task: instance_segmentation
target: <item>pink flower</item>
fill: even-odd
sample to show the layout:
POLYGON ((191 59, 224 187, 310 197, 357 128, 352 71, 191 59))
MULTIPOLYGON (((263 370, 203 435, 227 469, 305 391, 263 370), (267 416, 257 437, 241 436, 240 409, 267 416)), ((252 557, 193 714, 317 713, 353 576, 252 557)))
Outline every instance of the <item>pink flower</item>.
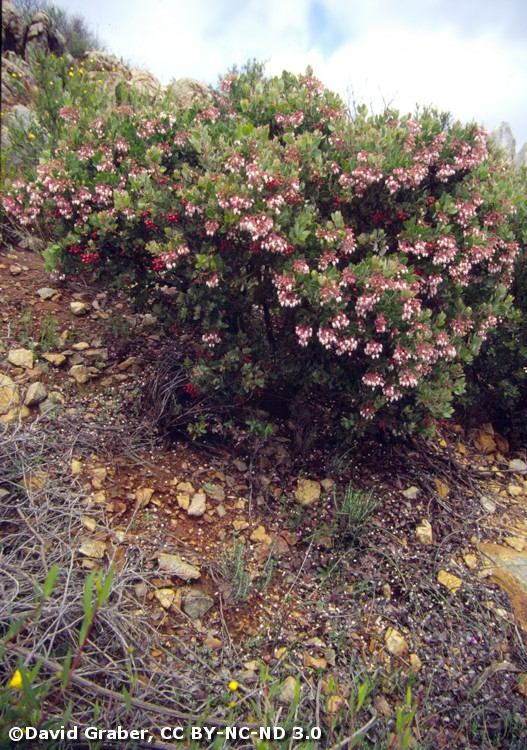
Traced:
POLYGON ((213 347, 222 341, 220 337, 216 332, 210 332, 202 335, 202 341, 209 346, 213 347))
POLYGON ((372 338, 367 344, 364 350, 366 355, 370 356, 373 360, 379 358, 381 353, 383 349, 383 345, 379 342, 375 342, 372 338))
POLYGON ((304 347, 308 346, 309 339, 311 339, 313 332, 312 327, 299 325, 294 328, 299 340, 299 344, 304 347))
POLYGON ((380 373, 376 372, 367 372, 362 378, 362 382, 369 387, 372 388, 383 386, 385 382, 383 377, 380 373))
POLYGON ((340 330, 348 327, 350 323, 349 319, 346 314, 341 311, 333 318, 332 323, 332 327, 335 329, 340 330))

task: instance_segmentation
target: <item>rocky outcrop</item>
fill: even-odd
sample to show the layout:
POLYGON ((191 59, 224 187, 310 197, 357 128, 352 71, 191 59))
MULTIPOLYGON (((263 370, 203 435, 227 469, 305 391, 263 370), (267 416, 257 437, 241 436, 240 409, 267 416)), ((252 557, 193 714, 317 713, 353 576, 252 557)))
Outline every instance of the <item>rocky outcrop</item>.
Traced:
POLYGON ((39 52, 47 54, 51 53, 59 56, 67 54, 67 44, 65 39, 61 33, 55 28, 49 15, 39 10, 34 16, 27 28, 24 41, 24 58, 28 61, 39 52))
POLYGON ((37 86, 36 81, 26 61, 22 58, 15 55, 12 51, 7 53, 2 57, 1 90, 2 107, 4 111, 9 111, 18 104, 27 104, 34 101, 36 96, 37 86))
POLYGON ((517 167, 527 166, 527 143, 522 146, 520 150, 516 153, 516 141, 509 123, 503 121, 495 128, 490 135, 491 140, 494 144, 503 154, 506 160, 517 167))
POLYGON ((24 50, 25 33, 27 28, 23 18, 15 7, 11 2, 2 0, 2 52, 3 56, 9 52, 13 52, 19 56, 23 56, 24 50))
POLYGON ((176 103, 179 108, 184 109, 197 105, 201 106, 205 106, 212 103, 214 97, 213 92, 208 86, 194 79, 188 78, 181 78, 166 86, 166 93, 170 99, 176 103))
POLYGON ((527 167, 527 143, 525 143, 516 154, 514 162, 517 167, 521 168, 522 166, 527 167))
POLYGON ((497 148, 501 150, 508 161, 513 162, 515 157, 516 143, 510 125, 506 122, 502 122, 491 132, 491 139, 497 148))
POLYGON ((67 54, 67 44, 62 34, 54 26, 51 18, 46 12, 38 11, 27 25, 21 14, 10 0, 2 0, 2 56, 4 57, 11 53, 24 60, 29 61, 32 55, 39 51, 61 55, 67 54))
POLYGON ((131 70, 131 76, 127 82, 127 86, 130 90, 134 90, 141 94, 147 96, 153 101, 163 94, 162 87, 158 79, 153 74, 146 70, 135 68, 131 70))
MULTIPOLYGON (((66 40, 54 26, 51 17, 45 12, 37 12, 28 24, 10 0, 2 0, 2 101, 4 113, 9 116, 17 105, 31 106, 35 101, 36 83, 30 69, 30 63, 38 53, 52 54, 69 58, 66 40)), ((183 78, 164 87, 150 71, 135 68, 131 70, 112 54, 96 50, 87 50, 80 62, 89 77, 101 77, 107 90, 119 100, 125 91, 135 91, 148 97, 152 103, 164 97, 182 109, 197 105, 206 106, 212 102, 214 97, 212 89, 197 80, 183 78)), ((71 64, 76 63, 71 56, 71 64)))
MULTIPOLYGON (((38 53, 68 56, 66 40, 54 26, 49 15, 43 12, 36 13, 29 23, 25 22, 21 14, 10 0, 2 0, 2 65, 1 94, 4 113, 8 123, 12 120, 14 109, 18 106, 31 107, 35 100, 36 82, 30 68, 30 63, 38 53)), ((164 96, 182 110, 192 106, 206 106, 212 103, 214 96, 212 89, 199 81, 188 78, 183 78, 163 87, 157 78, 147 70, 129 68, 113 55, 102 51, 90 50, 85 52, 81 62, 88 76, 93 78, 103 74, 102 79, 107 90, 119 100, 125 91, 135 91, 148 97, 152 103, 164 96)))

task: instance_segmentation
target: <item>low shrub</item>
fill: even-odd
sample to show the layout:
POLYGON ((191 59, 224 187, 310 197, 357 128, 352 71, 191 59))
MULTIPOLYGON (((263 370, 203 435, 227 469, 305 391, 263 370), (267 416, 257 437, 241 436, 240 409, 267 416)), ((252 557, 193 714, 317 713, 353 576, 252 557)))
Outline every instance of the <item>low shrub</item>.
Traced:
POLYGON ((171 329, 188 334, 185 397, 211 392, 220 393, 229 401, 246 399, 270 389, 297 400, 324 402, 349 430, 381 430, 397 434, 432 431, 435 421, 451 416, 453 397, 464 389, 464 368, 512 304, 508 292, 519 247, 512 220, 519 200, 518 186, 500 160, 488 152, 486 133, 476 124, 462 125, 430 109, 402 117, 392 109, 373 117, 360 107, 352 118, 340 98, 327 90, 311 73, 266 78, 256 65, 222 79, 214 104, 181 112, 166 106, 139 110, 114 106, 86 123, 74 117, 52 159, 39 163, 36 180, 15 182, 3 197, 4 212, 19 225, 45 227, 51 240, 45 258, 58 274, 91 274, 126 289, 139 307, 154 309, 171 329))

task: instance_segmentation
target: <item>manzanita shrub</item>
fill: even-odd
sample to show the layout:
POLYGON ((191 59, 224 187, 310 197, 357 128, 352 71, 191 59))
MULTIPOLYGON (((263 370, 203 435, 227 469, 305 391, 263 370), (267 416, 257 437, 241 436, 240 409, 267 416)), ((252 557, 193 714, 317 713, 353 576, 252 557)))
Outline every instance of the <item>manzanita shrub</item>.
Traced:
POLYGON ((222 393, 228 399, 243 399, 267 389, 328 405, 344 426, 356 432, 380 429, 398 434, 432 430, 436 421, 451 415, 453 395, 463 390, 465 364, 476 355, 489 332, 507 312, 513 265, 519 248, 510 221, 519 197, 506 169, 488 153, 486 133, 476 124, 462 125, 429 109, 408 117, 391 110, 371 117, 363 107, 351 116, 340 98, 326 89, 311 73, 268 78, 256 66, 224 77, 213 104, 188 110, 111 108, 82 128, 71 109, 61 113, 71 126, 52 159, 40 163, 36 180, 14 182, 3 198, 4 213, 18 225, 46 227, 52 241, 45 253, 50 267, 65 275, 88 273, 124 287, 139 306, 157 310, 168 324, 188 333, 187 381, 183 395, 190 399, 206 392, 222 393))

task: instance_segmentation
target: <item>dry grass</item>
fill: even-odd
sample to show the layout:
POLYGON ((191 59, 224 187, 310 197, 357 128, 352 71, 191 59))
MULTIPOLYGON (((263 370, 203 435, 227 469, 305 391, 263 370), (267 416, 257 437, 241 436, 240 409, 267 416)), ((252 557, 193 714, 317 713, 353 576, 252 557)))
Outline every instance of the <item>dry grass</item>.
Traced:
MULTIPOLYGON (((6 643, 1 667, 0 685, 6 685, 17 667, 41 664, 37 687, 48 686, 40 707, 45 716, 61 721, 70 701, 69 725, 147 727, 156 738, 145 747, 170 748, 159 739, 160 727, 212 725, 216 727, 278 725, 288 729, 285 742, 275 744, 280 750, 353 747, 389 750, 410 746, 423 750, 441 746, 442 727, 457 727, 449 736, 450 747, 521 749, 521 697, 513 692, 519 664, 525 664, 525 650, 518 629, 495 613, 506 605, 505 596, 466 576, 462 595, 442 596, 436 582, 437 571, 452 558, 466 533, 481 531, 477 503, 469 502, 467 490, 476 492, 477 472, 471 474, 451 456, 431 456, 424 446, 384 457, 394 473, 423 487, 422 508, 409 507, 406 519, 399 500, 383 499, 380 519, 372 516, 353 545, 328 551, 318 547, 315 533, 292 580, 286 583, 280 609, 268 630, 244 645, 230 635, 219 599, 222 624, 221 647, 213 652, 202 644, 195 623, 181 615, 187 634, 167 634, 160 619, 154 619, 144 592, 154 590, 156 575, 141 539, 107 547, 123 553, 99 562, 102 572, 115 569, 111 593, 98 612, 86 643, 79 649, 80 633, 85 616, 83 601, 89 571, 79 548, 85 534, 86 488, 71 473, 72 458, 118 453, 138 462, 151 440, 148 424, 89 422, 58 414, 38 418, 35 422, 0 428, 0 643, 14 622, 23 623, 16 637, 6 643), (365 639, 350 643, 350 632, 379 618, 403 630, 425 664, 426 676, 409 676, 407 670, 371 661, 365 639), (305 647, 291 635, 289 596, 294 593, 304 599, 305 616, 315 622, 321 613, 333 611, 331 630, 326 635, 336 654, 335 683, 304 665, 305 647), (413 529, 434 489, 435 476, 449 477, 450 495, 425 508, 444 539, 431 555, 412 545, 404 550, 398 540, 404 529, 413 529), (227 685, 242 676, 248 658, 259 662, 259 672, 232 694, 227 685), (322 727, 322 740, 293 741, 291 727, 322 727), (64 690, 56 676, 68 655, 80 656, 64 690), (295 677, 299 695, 287 704, 279 698, 285 677, 295 677), (59 572, 51 595, 42 601, 42 582, 55 565, 59 572), (412 746, 397 730, 397 714, 412 725, 412 746), (284 645, 284 655, 266 662, 259 657, 284 645), (391 599, 379 595, 380 581, 391 584, 391 599), (391 714, 383 713, 378 700, 389 696, 391 714), (481 604, 493 598, 494 610, 481 604)), ((102 534, 114 538, 103 509, 88 508, 102 534)), ((220 549, 217 560, 199 560, 212 579, 222 578, 220 549)), ((216 748, 231 746, 220 735, 206 745, 216 748)), ((342 525, 343 507, 337 506, 335 523, 342 525)), ((313 526, 323 531, 327 518, 313 526)))

